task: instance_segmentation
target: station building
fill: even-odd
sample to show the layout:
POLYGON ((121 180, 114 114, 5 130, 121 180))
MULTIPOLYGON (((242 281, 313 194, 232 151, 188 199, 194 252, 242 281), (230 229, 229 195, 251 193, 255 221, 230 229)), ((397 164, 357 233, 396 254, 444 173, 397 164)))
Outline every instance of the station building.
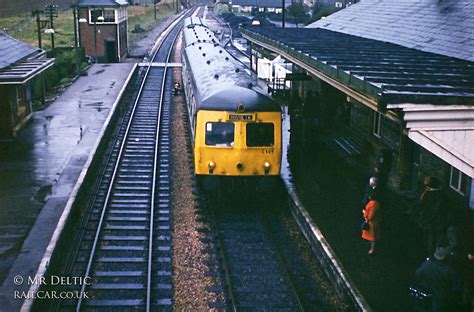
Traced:
MULTIPOLYGON (((298 90, 301 99, 305 99, 309 90, 319 94, 319 113, 330 142, 342 152, 364 166, 367 172, 373 172, 375 167, 382 168, 386 173, 389 187, 403 193, 420 192, 424 176, 435 176, 442 180, 454 207, 467 207, 474 209, 474 38, 474 7, 466 2, 453 0, 436 2, 387 0, 383 1, 361 1, 302 29, 274 29, 256 26, 241 30, 243 36, 252 44, 252 66, 257 69, 259 60, 281 57, 293 66, 292 74, 301 73, 312 78, 304 81, 292 81, 293 88, 298 90)), ((307 101, 303 105, 313 105, 307 101)))
POLYGON ((108 63, 113 63, 120 62, 127 56, 128 50, 128 2, 125 0, 79 0, 75 6, 78 10, 77 19, 80 46, 84 48, 86 55, 93 57, 99 62, 108 63))
POLYGON ((45 51, 17 40, 3 32, 0 32, 0 141, 9 140, 13 139, 17 133, 33 116, 32 105, 32 95, 31 80, 39 75, 54 64, 54 59, 49 59, 45 58, 45 51))

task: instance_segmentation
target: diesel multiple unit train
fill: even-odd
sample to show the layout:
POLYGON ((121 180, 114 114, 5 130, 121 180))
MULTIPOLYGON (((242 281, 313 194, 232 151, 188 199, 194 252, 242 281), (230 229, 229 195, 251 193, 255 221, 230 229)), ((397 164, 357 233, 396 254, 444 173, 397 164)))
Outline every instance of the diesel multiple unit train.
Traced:
POLYGON ((273 184, 273 180, 280 174, 282 138, 281 133, 281 108, 276 102, 256 87, 251 72, 240 62, 235 59, 219 44, 219 40, 200 18, 193 17, 185 19, 183 33, 184 42, 183 53, 183 85, 187 100, 187 107, 193 140, 195 173, 207 188, 212 188, 229 180, 255 180, 258 186, 265 188, 265 184, 273 184))

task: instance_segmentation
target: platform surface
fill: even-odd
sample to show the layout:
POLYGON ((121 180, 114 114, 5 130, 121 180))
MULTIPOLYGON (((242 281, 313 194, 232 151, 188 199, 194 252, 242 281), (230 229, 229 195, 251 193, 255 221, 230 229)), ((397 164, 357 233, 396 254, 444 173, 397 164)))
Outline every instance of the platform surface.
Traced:
POLYGON ((27 279, 34 276, 54 230, 86 161, 93 151, 96 141, 113 106, 133 68, 134 64, 94 64, 88 71, 88 75, 79 78, 45 109, 34 113, 33 121, 23 129, 14 141, 0 144, 0 284, 0 311, 18 311, 23 300, 14 298, 14 291, 27 291, 29 287, 27 279), (16 276, 21 276, 25 282, 17 286, 14 281, 16 276))

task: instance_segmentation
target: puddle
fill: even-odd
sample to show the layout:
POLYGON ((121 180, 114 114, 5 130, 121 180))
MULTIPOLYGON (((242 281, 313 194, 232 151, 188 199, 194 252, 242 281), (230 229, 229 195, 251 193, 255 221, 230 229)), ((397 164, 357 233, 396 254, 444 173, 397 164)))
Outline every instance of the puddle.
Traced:
POLYGON ((89 87, 82 92, 83 93, 85 93, 96 90, 99 88, 92 86, 87 86, 89 87))
POLYGON ((99 113, 102 110, 103 106, 103 102, 101 101, 96 101, 98 102, 93 102, 85 104, 86 108, 87 107, 95 108, 99 113))
POLYGON ((0 246, 0 257, 2 257, 6 255, 12 250, 13 250, 14 245, 12 244, 14 243, 7 243, 7 244, 0 246))
POLYGON ((43 186, 39 189, 34 197, 37 201, 44 203, 52 192, 52 185, 47 185, 43 186))

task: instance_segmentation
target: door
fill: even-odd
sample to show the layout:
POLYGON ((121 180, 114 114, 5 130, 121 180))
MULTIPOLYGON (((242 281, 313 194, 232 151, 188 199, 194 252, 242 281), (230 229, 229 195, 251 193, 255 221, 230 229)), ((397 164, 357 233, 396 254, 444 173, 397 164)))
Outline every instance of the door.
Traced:
POLYGON ((117 63, 118 61, 118 57, 116 40, 114 39, 108 39, 104 41, 105 49, 106 63, 117 63))

